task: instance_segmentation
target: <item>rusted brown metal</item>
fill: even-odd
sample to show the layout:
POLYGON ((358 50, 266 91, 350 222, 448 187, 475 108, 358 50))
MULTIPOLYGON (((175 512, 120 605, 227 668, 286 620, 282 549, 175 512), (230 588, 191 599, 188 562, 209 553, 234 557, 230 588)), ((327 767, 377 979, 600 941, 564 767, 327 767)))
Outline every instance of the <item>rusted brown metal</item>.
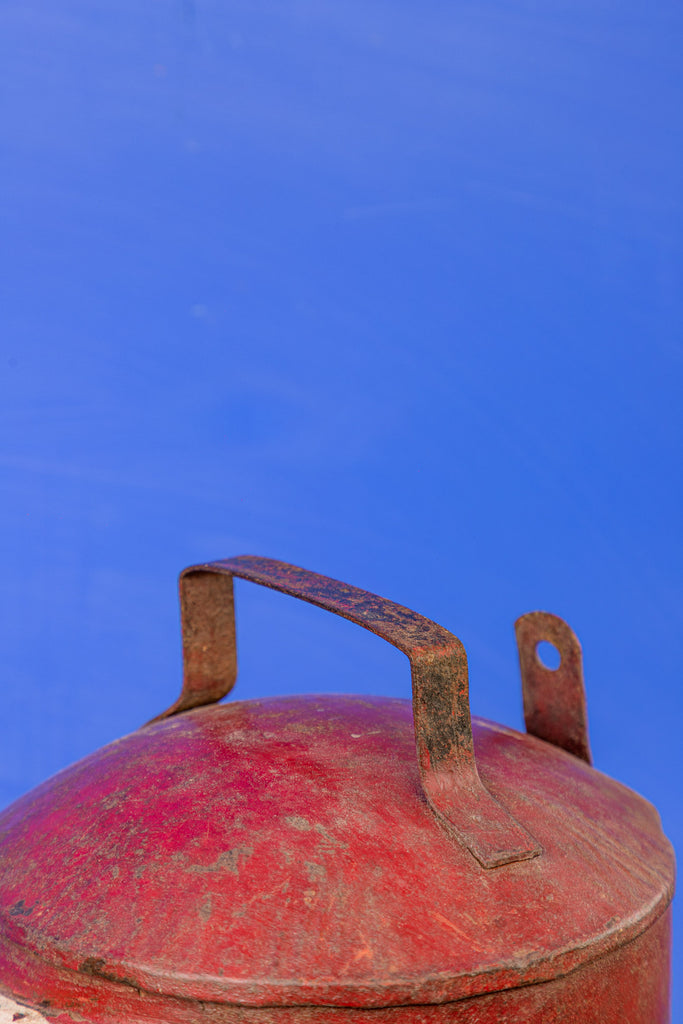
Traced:
POLYGON ((194 708, 219 701, 231 691, 236 681, 237 669, 233 574, 203 572, 199 587, 195 576, 186 570, 181 576, 179 582, 181 623, 183 650, 183 686, 179 697, 174 704, 151 721, 157 721, 194 708))
POLYGON ((536 611, 521 616, 515 624, 521 672, 526 732, 563 748, 592 765, 588 734, 586 701, 582 662, 582 650, 576 635, 562 618, 546 612, 536 611), (544 641, 551 643, 559 651, 560 663, 554 670, 543 664, 538 655, 538 645, 544 641))

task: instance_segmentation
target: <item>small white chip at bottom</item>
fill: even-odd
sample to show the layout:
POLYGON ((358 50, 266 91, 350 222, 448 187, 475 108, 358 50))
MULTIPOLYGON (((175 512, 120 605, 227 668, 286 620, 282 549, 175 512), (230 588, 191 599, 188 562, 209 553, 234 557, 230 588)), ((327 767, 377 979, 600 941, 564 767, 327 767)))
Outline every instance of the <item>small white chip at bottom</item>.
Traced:
POLYGON ((21 1024, 45 1024, 46 1018, 36 1011, 21 1005, 8 998, 0 995, 0 1024, 15 1024, 15 1022, 21 1022, 21 1024))

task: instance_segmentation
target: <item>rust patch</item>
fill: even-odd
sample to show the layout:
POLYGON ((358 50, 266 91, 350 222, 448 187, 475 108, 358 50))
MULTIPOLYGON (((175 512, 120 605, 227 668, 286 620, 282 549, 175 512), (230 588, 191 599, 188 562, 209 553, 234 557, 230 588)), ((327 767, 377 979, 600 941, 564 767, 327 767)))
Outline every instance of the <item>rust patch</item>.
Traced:
POLYGON ((103 958, 93 957, 88 957, 81 962, 77 972, 93 977, 132 988, 140 994, 140 986, 133 980, 124 976, 119 976, 104 969, 106 966, 106 962, 103 958))

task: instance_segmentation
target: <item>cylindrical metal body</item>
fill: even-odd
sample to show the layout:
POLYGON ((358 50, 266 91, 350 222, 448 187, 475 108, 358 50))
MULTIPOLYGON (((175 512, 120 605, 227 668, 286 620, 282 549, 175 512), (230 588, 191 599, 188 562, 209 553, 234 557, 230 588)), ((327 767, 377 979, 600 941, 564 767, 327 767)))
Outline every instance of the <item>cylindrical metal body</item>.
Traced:
POLYGON ((670 904, 674 880, 674 857, 650 803, 590 767, 579 644, 564 622, 539 612, 517 623, 528 734, 469 717, 466 658, 458 640, 441 627, 388 601, 280 563, 245 557, 186 570, 181 587, 186 675, 181 698, 155 722, 97 752, 34 790, 0 815, 0 990, 57 1022, 97 1024, 323 1024, 624 1024, 665 1024, 669 1019, 670 904), (382 635, 410 657, 414 702, 371 697, 307 696, 216 704, 234 683, 236 668, 231 576, 241 576, 316 603, 382 635), (563 660, 555 674, 539 665, 534 649, 543 638, 556 644, 563 660))

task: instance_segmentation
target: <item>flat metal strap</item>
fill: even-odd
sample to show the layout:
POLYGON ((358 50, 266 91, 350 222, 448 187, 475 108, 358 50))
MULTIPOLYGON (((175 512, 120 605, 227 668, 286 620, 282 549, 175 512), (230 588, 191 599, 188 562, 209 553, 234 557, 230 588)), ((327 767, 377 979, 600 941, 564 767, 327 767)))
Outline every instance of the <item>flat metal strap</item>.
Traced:
POLYGON ((223 698, 233 687, 237 672, 233 584, 235 576, 299 598, 354 622, 385 639, 407 655, 411 664, 417 756, 424 793, 436 816, 447 831, 464 844, 486 869, 537 856, 541 851, 539 844, 486 789, 478 774, 472 741, 466 652, 460 640, 438 624, 394 602, 340 582, 279 561, 253 556, 241 556, 187 568, 180 576, 180 588, 185 680, 180 697, 158 720, 223 698))

